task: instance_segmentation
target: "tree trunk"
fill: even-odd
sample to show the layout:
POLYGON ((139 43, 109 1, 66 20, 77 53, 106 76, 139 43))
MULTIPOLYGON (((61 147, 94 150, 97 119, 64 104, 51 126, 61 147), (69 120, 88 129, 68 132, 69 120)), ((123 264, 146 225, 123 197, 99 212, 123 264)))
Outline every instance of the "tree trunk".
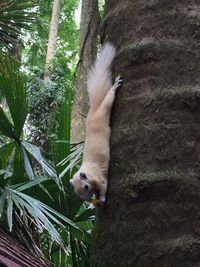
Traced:
POLYGON ((44 81, 46 81, 47 82, 51 80, 53 65, 52 61, 53 61, 56 51, 57 38, 58 32, 59 21, 61 5, 61 0, 54 0, 53 5, 52 15, 50 27, 49 38, 47 50, 47 54, 46 59, 44 77, 44 81))
POLYGON ((118 92, 112 115, 111 159, 109 175, 109 185, 106 206, 98 209, 92 253, 92 267, 122 267, 132 266, 150 267, 173 266, 189 267, 200 266, 200 125, 200 92, 199 88, 200 80, 200 34, 199 30, 200 20, 199 12, 200 8, 200 0, 178 0, 170 1, 162 0, 158 1, 154 0, 106 0, 106 15, 104 25, 104 35, 117 46, 118 51, 113 70, 114 75, 122 74, 124 84, 118 92))
POLYGON ((81 15, 80 32, 79 41, 79 61, 77 67, 78 72, 77 76, 78 76, 76 87, 76 94, 74 100, 72 115, 72 142, 79 142, 85 140, 85 118, 87 114, 88 110, 88 100, 86 88, 87 76, 88 71, 91 67, 96 57, 97 49, 97 35, 98 27, 100 20, 98 9, 98 0, 82 0, 81 15))

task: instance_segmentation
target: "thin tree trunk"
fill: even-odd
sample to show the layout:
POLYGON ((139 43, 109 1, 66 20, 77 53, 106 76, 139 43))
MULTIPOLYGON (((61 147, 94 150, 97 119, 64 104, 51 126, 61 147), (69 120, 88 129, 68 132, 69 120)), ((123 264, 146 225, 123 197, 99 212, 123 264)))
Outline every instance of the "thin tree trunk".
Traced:
POLYGON ((88 100, 86 88, 87 87, 86 83, 87 79, 87 73, 90 68, 96 57, 97 49, 97 35, 98 27, 100 20, 98 9, 98 0, 82 0, 81 15, 80 32, 79 43, 79 60, 77 68, 78 68, 78 75, 76 87, 76 94, 74 100, 72 115, 72 142, 79 142, 85 140, 85 118, 87 114, 88 110, 88 100))
POLYGON ((54 0, 53 5, 52 15, 50 27, 49 37, 47 51, 46 61, 45 66, 44 79, 45 81, 49 81, 51 80, 53 65, 53 61, 56 51, 57 37, 58 33, 59 21, 61 6, 61 0, 54 0))
POLYGON ((200 51, 199 16, 200 4, 199 0, 150 1, 142 0, 106 0, 106 15, 104 25, 104 35, 118 47, 118 53, 114 63, 114 74, 121 74, 124 82, 123 86, 118 92, 112 116, 111 160, 109 175, 109 185, 106 205, 98 210, 92 253, 92 267, 139 267, 183 266, 188 267, 200 266, 200 122, 200 51))

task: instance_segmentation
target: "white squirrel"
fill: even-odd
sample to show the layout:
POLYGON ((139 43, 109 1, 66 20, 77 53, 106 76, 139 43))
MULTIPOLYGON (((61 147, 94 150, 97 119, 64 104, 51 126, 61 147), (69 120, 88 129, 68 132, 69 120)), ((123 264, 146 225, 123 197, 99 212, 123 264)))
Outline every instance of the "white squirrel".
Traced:
POLYGON ((90 200, 94 194, 96 198, 96 205, 103 205, 106 199, 107 183, 107 176, 110 157, 110 148, 109 143, 111 131, 109 124, 110 120, 111 109, 114 101, 116 90, 122 84, 122 79, 119 74, 115 79, 114 85, 112 83, 110 67, 116 53, 115 47, 111 43, 106 43, 101 49, 99 57, 96 61, 94 66, 89 73, 87 83, 87 91, 88 89, 90 107, 86 122, 86 137, 84 147, 82 164, 78 172, 76 172, 70 182, 73 186, 77 195, 84 200, 90 200))

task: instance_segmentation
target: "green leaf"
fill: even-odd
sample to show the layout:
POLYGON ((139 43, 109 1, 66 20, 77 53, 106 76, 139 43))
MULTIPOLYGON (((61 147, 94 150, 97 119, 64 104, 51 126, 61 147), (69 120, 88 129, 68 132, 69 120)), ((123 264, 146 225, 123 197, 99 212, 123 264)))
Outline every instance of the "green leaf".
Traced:
POLYGON ((11 180, 11 183, 14 184, 22 182, 24 182, 28 179, 26 178, 25 177, 24 162, 21 147, 18 143, 16 143, 15 148, 14 161, 13 176, 11 180))
POLYGON ((24 147, 22 146, 24 145, 21 145, 22 153, 23 153, 24 165, 26 172, 30 180, 33 180, 34 178, 34 172, 32 168, 31 163, 28 156, 26 151, 24 147))
POLYGON ((79 240, 88 243, 86 244, 91 244, 91 235, 87 233, 88 232, 82 230, 81 232, 79 228, 71 228, 71 232, 73 237, 79 240))
POLYGON ((41 177, 43 178, 34 179, 36 180, 30 182, 22 183, 12 186, 9 187, 16 190, 19 192, 29 189, 46 181, 47 181, 51 180, 45 177, 41 177))
POLYGON ((7 216, 8 224, 10 232, 12 231, 13 223, 12 217, 13 215, 13 201, 10 195, 8 195, 7 198, 7 216))
MULTIPOLYGON (((26 118, 28 112, 28 108, 26 90, 25 80, 24 76, 20 73, 20 63, 15 59, 10 56, 0 54, 0 90, 2 94, 5 98, 8 105, 9 109, 13 122, 15 136, 19 140, 21 135, 26 118)), ((7 122, 7 127, 9 127, 8 124, 7 122)))
POLYGON ((10 158, 12 154, 12 152, 15 146, 15 142, 9 142, 11 143, 7 143, 3 145, 0 149, 0 160, 2 164, 2 167, 5 168, 7 167, 7 163, 10 158))
POLYGON ((6 191, 7 190, 3 190, 3 192, 1 192, 0 199, 0 219, 1 217, 2 216, 5 203, 7 194, 6 191))
MULTIPOLYGON (((12 229, 12 220, 11 213, 12 215, 13 201, 18 208, 19 208, 20 212, 24 216, 28 216, 25 212, 26 209, 29 214, 30 214, 32 218, 34 218, 38 228, 40 232, 41 231, 47 230, 53 240, 54 240, 63 246, 63 243, 61 239, 59 234, 55 228, 41 208, 41 202, 40 202, 33 198, 29 197, 29 196, 15 190, 10 189, 12 188, 7 188, 8 201, 7 216, 8 220, 9 228, 12 229)), ((59 222, 60 225, 63 225, 55 218, 54 222, 59 222)))
POLYGON ((54 168, 43 158, 39 148, 36 146, 28 142, 24 141, 22 141, 21 144, 38 162, 42 167, 48 174, 48 175, 56 180, 57 178, 57 176, 54 168))
POLYGON ((95 216, 95 209, 88 208, 85 210, 79 215, 74 219, 74 222, 79 222, 89 220, 94 220, 95 216))
POLYGON ((22 28, 26 29, 30 28, 30 23, 32 23, 33 22, 36 15, 34 10, 33 12, 33 9, 34 5, 32 1, 26 0, 20 1, 22 0, 12 0, 8 1, 1 1, 0 4, 0 42, 1 46, 3 46, 11 50, 13 46, 17 46, 19 41, 19 37, 21 34, 21 30, 22 28))
MULTIPOLYGON (((61 106, 60 113, 60 119, 58 135, 58 139, 63 141, 61 142, 63 143, 57 142, 54 143, 54 148, 55 160, 56 164, 63 160, 66 156, 70 154, 70 141, 71 121, 71 110, 72 106, 71 105, 72 101, 71 96, 71 92, 69 89, 69 92, 65 97, 61 106)), ((69 168, 66 172, 62 172, 64 168, 60 165, 57 165, 57 171, 59 174, 63 173, 63 175, 59 177, 64 178, 62 182, 66 183, 66 178, 68 181, 70 177, 70 173, 69 168)))
POLYGON ((79 163, 82 154, 83 148, 82 146, 79 146, 74 153, 69 155, 65 160, 65 161, 66 162, 62 161, 62 164, 69 162, 70 159, 70 163, 66 166, 68 167, 65 167, 63 171, 60 173, 59 178, 61 178, 75 166, 78 161, 79 163))
POLYGON ((14 131, 13 126, 9 121, 9 120, 1 107, 0 105, 0 133, 7 137, 9 137, 15 139, 16 139, 16 137, 14 131))
MULTIPOLYGON (((58 222, 57 218, 58 218, 65 222, 73 227, 78 229, 78 227, 69 219, 53 209, 40 201, 25 194, 17 191, 18 190, 13 190, 13 192, 17 195, 22 199, 23 199, 28 203, 31 205, 33 204, 35 205, 43 211, 42 214, 47 213, 48 215, 51 214, 52 218, 56 223, 58 222)), ((63 226, 63 225, 60 221, 60 225, 63 226)))
MULTIPOLYGON (((63 222, 67 223, 72 231, 75 238, 79 238, 86 243, 90 242, 90 236, 85 232, 77 226, 69 219, 53 209, 40 201, 16 190, 7 187, 7 201, 8 205, 7 210, 7 216, 9 227, 9 229, 12 229, 12 223, 13 203, 17 206, 23 216, 27 214, 23 213, 26 209, 30 216, 34 218, 39 231, 47 230, 52 239, 54 240, 64 248, 65 248, 62 240, 59 233, 56 229, 53 224, 55 224, 63 228, 64 228, 63 222)), ((19 188, 24 189, 21 185, 19 188)), ((33 182, 31 182, 31 186, 33 186, 33 182)))

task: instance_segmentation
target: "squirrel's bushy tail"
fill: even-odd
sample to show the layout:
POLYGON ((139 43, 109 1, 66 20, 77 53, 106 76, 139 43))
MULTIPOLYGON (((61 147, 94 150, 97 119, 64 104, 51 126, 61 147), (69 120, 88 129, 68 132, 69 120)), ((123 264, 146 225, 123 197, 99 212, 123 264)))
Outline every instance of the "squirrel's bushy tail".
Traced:
POLYGON ((88 76, 87 84, 87 88, 89 96, 90 107, 93 109, 97 109, 101 103, 106 94, 111 87, 112 85, 111 73, 110 68, 112 62, 114 58, 116 53, 116 49, 115 48, 112 44, 108 43, 106 43, 101 49, 99 57, 96 61, 94 66, 89 73, 88 76))

